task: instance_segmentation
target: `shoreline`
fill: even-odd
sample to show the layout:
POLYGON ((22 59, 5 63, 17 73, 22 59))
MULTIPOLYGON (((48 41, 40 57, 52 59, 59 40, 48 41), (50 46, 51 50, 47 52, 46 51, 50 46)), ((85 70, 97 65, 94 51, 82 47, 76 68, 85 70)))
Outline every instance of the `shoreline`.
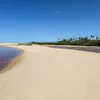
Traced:
POLYGON ((74 50, 66 49, 56 49, 42 46, 38 45, 35 45, 31 46, 12 46, 13 48, 17 48, 23 50, 24 50, 24 58, 22 62, 18 64, 12 69, 2 74, 0 74, 0 100, 56 100, 54 99, 61 100, 88 100, 100 100, 100 54, 98 53, 86 52, 74 50))
POLYGON ((9 62, 10 63, 6 65, 5 68, 4 68, 0 71, 0 75, 1 74, 11 69, 16 65, 19 63, 21 63, 19 62, 23 60, 23 58, 24 50, 16 47, 4 46, 0 46, 1 47, 14 48, 20 51, 20 54, 14 58, 9 62))
POLYGON ((54 48, 59 49, 65 49, 74 50, 83 51, 96 53, 100 53, 100 47, 88 46, 74 46, 60 45, 47 45, 46 47, 54 48))

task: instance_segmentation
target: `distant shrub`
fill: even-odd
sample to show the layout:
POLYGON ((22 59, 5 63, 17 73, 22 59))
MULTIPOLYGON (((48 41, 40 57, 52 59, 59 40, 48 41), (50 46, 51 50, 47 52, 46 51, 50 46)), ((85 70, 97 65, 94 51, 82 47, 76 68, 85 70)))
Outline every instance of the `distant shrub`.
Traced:
POLYGON ((24 43, 18 43, 18 45, 24 45, 24 43))
MULTIPOLYGON (((100 46, 100 38, 98 37, 96 37, 92 35, 89 36, 91 37, 81 37, 77 38, 63 39, 61 40, 60 38, 59 41, 55 42, 32 42, 26 43, 24 44, 29 46, 33 44, 46 45, 72 45, 85 46, 100 46)), ((19 45, 23 45, 23 43, 19 43, 19 45)))
POLYGON ((24 45, 30 46, 33 44, 31 43, 27 43, 24 45))

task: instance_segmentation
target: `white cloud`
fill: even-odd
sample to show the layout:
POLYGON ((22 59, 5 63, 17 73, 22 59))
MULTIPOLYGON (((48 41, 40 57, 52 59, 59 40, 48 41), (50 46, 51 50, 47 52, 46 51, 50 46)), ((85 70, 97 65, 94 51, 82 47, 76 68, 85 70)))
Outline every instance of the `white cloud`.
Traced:
POLYGON ((56 11, 55 14, 60 14, 61 12, 60 11, 56 11))
POLYGON ((60 11, 56 11, 50 16, 54 16, 61 13, 60 11))

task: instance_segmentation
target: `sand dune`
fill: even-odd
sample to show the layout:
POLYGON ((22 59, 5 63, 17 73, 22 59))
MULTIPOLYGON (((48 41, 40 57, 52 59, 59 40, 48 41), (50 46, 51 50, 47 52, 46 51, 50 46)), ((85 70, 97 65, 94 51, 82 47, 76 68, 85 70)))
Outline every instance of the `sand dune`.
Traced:
POLYGON ((25 50, 24 55, 24 59, 12 69, 2 74, 0 74, 0 100, 100 100, 100 54, 89 52, 73 50, 57 49, 51 48, 35 45, 31 46, 11 46, 13 47, 17 47, 21 49, 25 50))

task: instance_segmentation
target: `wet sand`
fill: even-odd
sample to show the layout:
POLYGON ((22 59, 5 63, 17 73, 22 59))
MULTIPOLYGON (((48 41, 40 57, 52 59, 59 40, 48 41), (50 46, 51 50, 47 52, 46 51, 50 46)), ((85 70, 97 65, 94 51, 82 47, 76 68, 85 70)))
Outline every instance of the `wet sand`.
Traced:
POLYGON ((100 47, 96 47, 88 46, 72 46, 60 45, 48 45, 47 47, 55 48, 62 49, 69 49, 74 50, 85 51, 89 52, 100 53, 100 47))
POLYGON ((6 66, 7 68, 7 64, 8 66, 10 62, 15 58, 20 55, 21 51, 17 49, 13 48, 4 47, 0 47, 0 71, 4 69, 6 66))
POLYGON ((20 49, 16 47, 10 47, 6 45, 7 46, 0 46, 0 74, 4 73, 4 72, 8 71, 21 61, 23 60, 23 58, 24 50, 20 49))
POLYGON ((32 45, 34 46, 11 46, 13 47, 17 47, 24 50, 24 59, 13 68, 8 71, 4 73, 0 74, 0 100, 100 100, 100 54, 98 53, 86 52, 74 50, 64 49, 57 49, 45 47, 37 45, 32 45))

